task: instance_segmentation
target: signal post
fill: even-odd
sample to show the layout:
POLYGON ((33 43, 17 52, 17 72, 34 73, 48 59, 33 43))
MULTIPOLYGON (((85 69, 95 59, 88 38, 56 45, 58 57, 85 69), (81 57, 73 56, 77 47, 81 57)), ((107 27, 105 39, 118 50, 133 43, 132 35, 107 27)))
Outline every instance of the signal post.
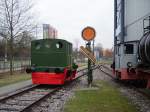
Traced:
MULTIPOLYGON (((88 85, 90 86, 93 80, 93 78, 91 66, 91 61, 92 60, 88 59, 88 85)), ((91 42, 89 42, 86 44, 86 48, 91 52, 91 42)))
POLYGON ((93 63, 96 63, 96 60, 91 50, 91 41, 95 38, 96 34, 95 29, 91 27, 87 26, 89 27, 84 28, 82 31, 82 38, 87 41, 86 47, 85 48, 82 46, 80 47, 81 51, 84 55, 88 57, 88 85, 91 86, 93 79, 92 70, 91 66, 93 61, 93 63))

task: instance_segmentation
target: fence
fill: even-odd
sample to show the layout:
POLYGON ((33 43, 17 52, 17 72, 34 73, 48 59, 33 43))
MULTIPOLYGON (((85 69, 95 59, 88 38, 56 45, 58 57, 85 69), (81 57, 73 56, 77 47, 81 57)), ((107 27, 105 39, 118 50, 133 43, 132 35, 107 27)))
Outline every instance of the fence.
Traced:
MULTIPOLYGON (((14 58, 13 63, 13 69, 14 71, 18 70, 22 70, 26 68, 28 66, 30 66, 31 62, 30 63, 30 58, 14 58)), ((0 58, 0 73, 7 72, 9 72, 10 68, 10 61, 9 60, 7 61, 3 59, 5 58, 0 58)))

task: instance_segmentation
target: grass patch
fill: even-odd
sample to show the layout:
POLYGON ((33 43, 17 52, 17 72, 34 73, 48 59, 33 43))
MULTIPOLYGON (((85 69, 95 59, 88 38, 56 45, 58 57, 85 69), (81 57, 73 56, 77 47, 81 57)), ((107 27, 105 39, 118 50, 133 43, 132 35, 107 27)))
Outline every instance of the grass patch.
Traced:
POLYGON ((31 75, 30 74, 15 72, 17 73, 15 73, 12 75, 6 74, 6 73, 2 75, 1 73, 0 77, 0 87, 5 86, 11 84, 12 84, 23 81, 31 79, 31 75))
POLYGON ((70 99, 65 106, 65 111, 63 112, 138 112, 136 108, 136 107, 129 103, 128 99, 121 95, 121 94, 118 90, 118 89, 112 86, 105 82, 100 81, 97 83, 103 85, 98 89, 100 90, 89 91, 91 90, 85 91, 77 91, 75 95, 75 98, 70 99))

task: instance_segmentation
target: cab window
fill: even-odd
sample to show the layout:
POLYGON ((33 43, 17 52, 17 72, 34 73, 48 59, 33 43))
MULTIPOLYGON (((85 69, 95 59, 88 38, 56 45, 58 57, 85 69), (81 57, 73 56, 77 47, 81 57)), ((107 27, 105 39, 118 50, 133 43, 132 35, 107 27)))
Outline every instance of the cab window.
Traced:
POLYGON ((36 42, 35 45, 35 49, 38 50, 41 48, 41 44, 38 42, 36 42))
POLYGON ((60 49, 64 46, 63 45, 61 42, 57 42, 56 44, 56 48, 59 49, 60 49))
POLYGON ((125 44, 124 49, 125 54, 133 54, 134 52, 134 45, 132 44, 125 44))

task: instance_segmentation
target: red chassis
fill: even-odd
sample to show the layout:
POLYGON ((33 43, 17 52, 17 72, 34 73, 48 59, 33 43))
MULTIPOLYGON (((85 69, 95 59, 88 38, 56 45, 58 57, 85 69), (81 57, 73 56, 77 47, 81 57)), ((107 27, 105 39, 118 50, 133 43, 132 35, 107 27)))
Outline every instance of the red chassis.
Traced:
POLYGON ((147 88, 150 88, 150 73, 146 72, 143 70, 133 69, 129 69, 126 68, 119 70, 120 71, 113 69, 113 75, 114 73, 115 77, 119 77, 120 80, 144 80, 142 79, 147 80, 147 88))
POLYGON ((63 73, 55 73, 41 72, 33 72, 32 75, 32 83, 35 84, 42 84, 57 85, 63 85, 66 81, 70 81, 74 79, 76 75, 76 70, 72 72, 71 71, 71 75, 67 76, 67 71, 69 70, 65 69, 63 73))

